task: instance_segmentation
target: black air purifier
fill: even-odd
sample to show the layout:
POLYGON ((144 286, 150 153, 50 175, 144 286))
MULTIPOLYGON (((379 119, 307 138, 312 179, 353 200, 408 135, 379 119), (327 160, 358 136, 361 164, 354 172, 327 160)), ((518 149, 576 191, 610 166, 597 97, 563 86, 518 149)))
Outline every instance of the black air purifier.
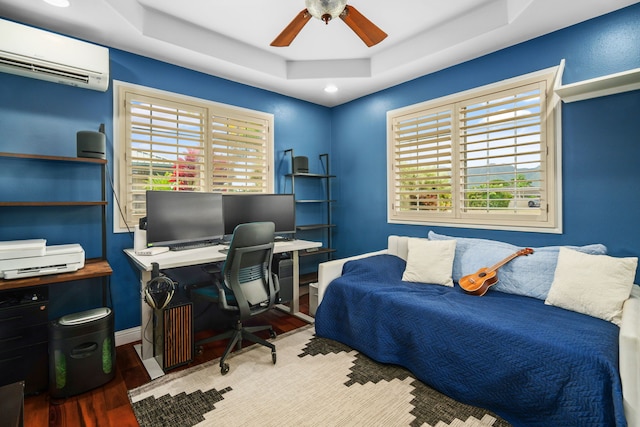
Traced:
POLYGON ((296 173, 307 173, 309 172, 308 163, 308 158, 305 156, 298 156, 293 158, 293 172, 296 173))
POLYGON ((79 394, 103 385, 113 379, 115 374, 115 364, 114 317, 111 309, 105 307, 63 316, 49 324, 49 393, 52 398, 63 398, 79 394))
POLYGON ((104 159, 106 158, 106 137, 104 133, 91 131, 79 131, 77 134, 77 157, 104 159))

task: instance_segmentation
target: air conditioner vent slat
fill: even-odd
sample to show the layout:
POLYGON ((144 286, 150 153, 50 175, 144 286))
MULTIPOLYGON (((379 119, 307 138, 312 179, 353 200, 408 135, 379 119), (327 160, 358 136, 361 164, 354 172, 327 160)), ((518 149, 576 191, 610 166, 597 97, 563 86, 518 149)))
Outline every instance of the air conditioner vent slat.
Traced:
POLYGON ((0 57, 0 64, 4 64, 8 66, 19 68, 28 71, 42 73, 53 76, 63 77, 68 79, 72 79, 87 84, 89 81, 89 76, 85 74, 74 73, 41 65, 37 65, 32 63, 14 60, 15 59, 0 57))

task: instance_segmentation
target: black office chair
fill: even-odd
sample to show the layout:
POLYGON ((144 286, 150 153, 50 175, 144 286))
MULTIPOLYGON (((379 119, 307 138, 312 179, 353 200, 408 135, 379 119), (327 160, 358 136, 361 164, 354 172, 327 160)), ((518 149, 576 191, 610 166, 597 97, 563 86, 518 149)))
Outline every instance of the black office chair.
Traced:
POLYGON ((214 286, 208 286, 190 290, 193 297, 217 303, 221 309, 233 315, 236 321, 234 329, 221 334, 196 342, 197 347, 210 342, 231 338, 220 361, 221 374, 226 374, 229 370, 229 365, 224 361, 237 344, 237 350, 241 349, 243 339, 271 348, 272 360, 276 364, 276 346, 252 333, 269 329, 271 338, 275 338, 276 334, 271 325, 243 327, 242 322, 252 317, 270 310, 276 302, 276 296, 279 291, 279 284, 277 276, 271 272, 271 266, 274 244, 274 231, 275 227, 273 222, 256 222, 238 225, 235 229, 221 276, 214 276, 214 286))

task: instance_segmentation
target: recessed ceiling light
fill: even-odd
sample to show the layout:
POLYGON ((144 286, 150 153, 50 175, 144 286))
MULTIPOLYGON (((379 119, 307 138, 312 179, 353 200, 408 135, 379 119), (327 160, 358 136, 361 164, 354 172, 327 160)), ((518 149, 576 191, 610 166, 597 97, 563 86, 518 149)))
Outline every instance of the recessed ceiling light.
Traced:
POLYGON ((69 0, 43 0, 47 3, 54 6, 59 7, 68 7, 71 5, 70 4, 69 0))
POLYGON ((330 93, 334 93, 338 91, 338 88, 334 85, 327 85, 324 89, 325 92, 330 93))

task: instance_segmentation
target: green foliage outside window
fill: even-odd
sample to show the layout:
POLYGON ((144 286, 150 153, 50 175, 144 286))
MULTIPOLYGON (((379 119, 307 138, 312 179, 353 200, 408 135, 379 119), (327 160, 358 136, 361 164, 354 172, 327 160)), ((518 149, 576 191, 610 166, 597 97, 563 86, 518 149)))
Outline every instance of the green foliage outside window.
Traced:
POLYGON ((511 201, 514 197, 514 189, 519 188, 531 187, 532 183, 522 174, 518 174, 514 180, 508 181, 498 179, 492 180, 487 184, 483 184, 472 187, 472 191, 468 191, 466 195, 467 202, 465 206, 473 208, 508 208, 511 201), (500 191, 502 189, 505 191, 500 191))
MULTIPOLYGON (((452 204, 451 183, 449 178, 438 178, 436 171, 424 169, 417 169, 414 173, 404 173, 402 177, 403 189, 401 197, 401 205, 410 210, 422 210, 423 208, 441 210, 451 208, 452 204)), ((489 183, 472 186, 465 194, 466 206, 470 208, 508 208, 518 188, 532 187, 532 182, 523 174, 519 174, 512 180, 507 181, 500 179, 493 179, 489 183)), ((529 194, 526 198, 536 198, 529 194)))
POLYGON ((404 207, 407 203, 411 206, 410 210, 420 210, 419 208, 425 207, 429 209, 445 209, 451 207, 451 195, 450 190, 451 182, 449 178, 439 178, 436 172, 431 169, 421 168, 417 168, 416 173, 404 173, 402 178, 403 188, 401 199, 401 203, 404 207))

